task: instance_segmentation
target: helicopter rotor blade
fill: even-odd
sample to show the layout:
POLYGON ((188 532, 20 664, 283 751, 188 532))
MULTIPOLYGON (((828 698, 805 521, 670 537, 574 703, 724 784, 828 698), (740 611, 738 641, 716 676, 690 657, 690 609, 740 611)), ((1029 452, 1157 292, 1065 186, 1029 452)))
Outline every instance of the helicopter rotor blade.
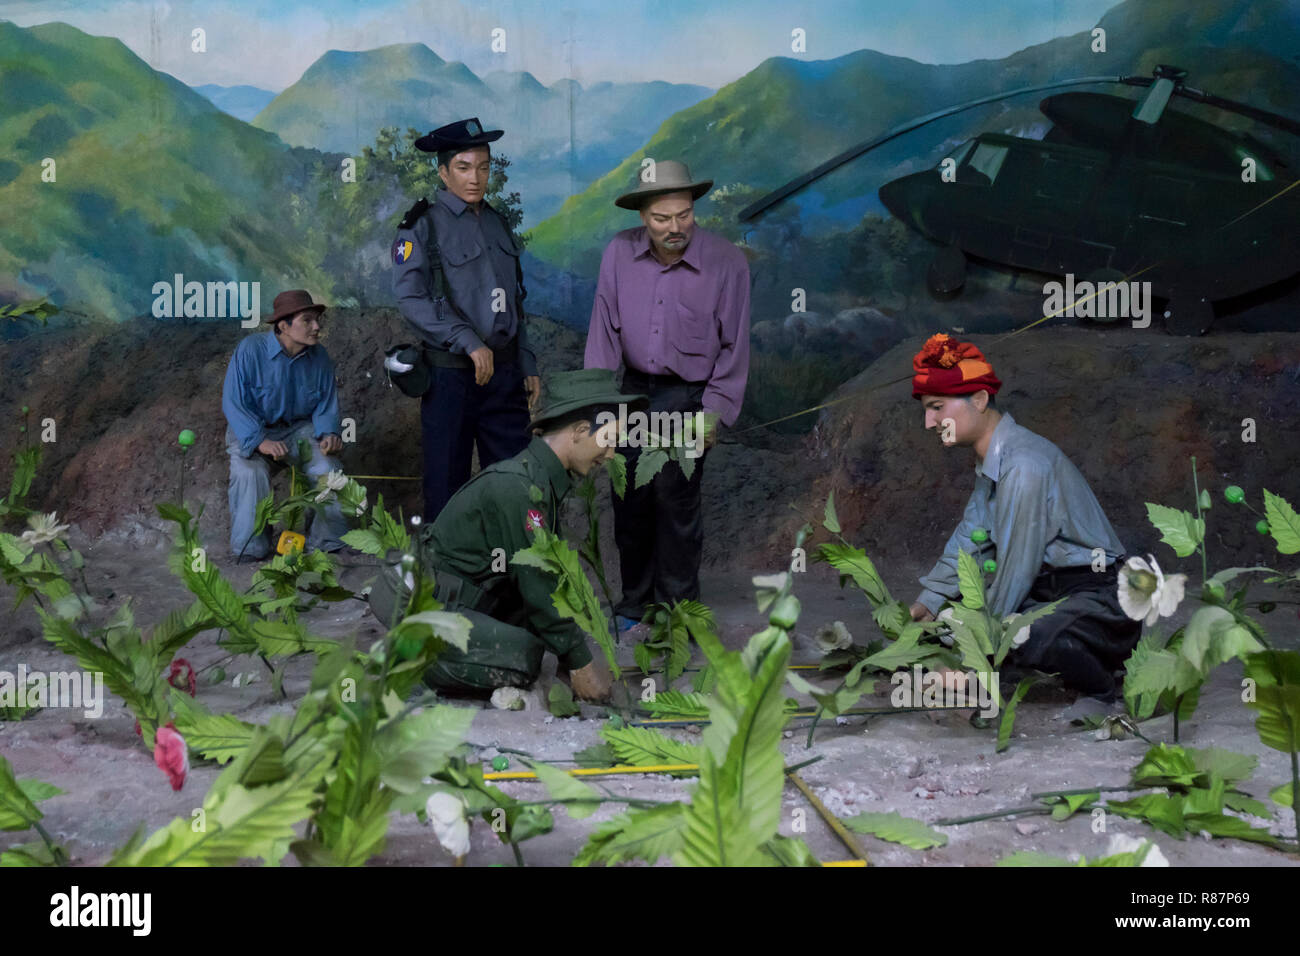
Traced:
POLYGON ((939 110, 903 123, 872 139, 856 145, 840 153, 808 172, 794 179, 746 207, 738 215, 739 222, 747 222, 817 179, 842 165, 899 136, 945 117, 979 106, 1022 95, 1073 86, 1095 84, 1121 84, 1133 86, 1150 86, 1154 81, 1152 77, 1130 76, 1092 76, 1072 79, 1018 89, 985 97, 939 110))
POLYGON ((1201 103, 1236 113, 1293 134, 1300 135, 1300 122, 1280 114, 1265 110, 1189 87, 1181 86, 1174 91, 1175 95, 1180 95, 1201 103))

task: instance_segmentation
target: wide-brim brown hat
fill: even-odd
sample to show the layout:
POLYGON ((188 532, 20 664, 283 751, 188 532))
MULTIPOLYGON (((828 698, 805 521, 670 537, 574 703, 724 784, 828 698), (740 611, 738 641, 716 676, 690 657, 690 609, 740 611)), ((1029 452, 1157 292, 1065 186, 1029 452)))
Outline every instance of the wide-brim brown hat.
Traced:
POLYGON ((301 311, 312 310, 323 312, 327 307, 323 304, 313 302, 309 293, 305 290, 288 290, 278 294, 273 301, 273 312, 266 320, 268 324, 273 324, 284 318, 291 318, 301 311))
POLYGON ((615 198, 615 205, 621 208, 639 210, 647 198, 667 193, 686 191, 691 192, 693 200, 697 200, 710 190, 714 180, 694 180, 686 164, 673 160, 662 160, 649 167, 638 169, 635 188, 615 198), (648 172, 652 177, 649 182, 643 178, 648 172))
POLYGON ((622 393, 616 383, 614 370, 595 368, 562 372, 549 376, 543 383, 543 398, 529 425, 530 432, 544 423, 557 419, 581 408, 597 405, 626 405, 640 407, 648 406, 648 395, 622 393))

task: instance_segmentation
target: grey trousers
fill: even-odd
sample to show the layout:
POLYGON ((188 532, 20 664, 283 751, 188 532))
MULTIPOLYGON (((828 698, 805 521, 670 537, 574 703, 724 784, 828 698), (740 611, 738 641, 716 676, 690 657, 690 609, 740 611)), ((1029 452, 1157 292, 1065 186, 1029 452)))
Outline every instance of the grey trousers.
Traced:
MULTIPOLYGON (((231 429, 227 428, 226 441, 230 462, 228 497, 230 517, 230 546, 233 554, 261 559, 269 556, 273 549, 268 530, 253 537, 257 503, 271 492, 271 473, 291 464, 300 468, 311 484, 331 470, 343 470, 338 458, 321 454, 319 443, 313 436, 312 421, 308 419, 286 427, 267 429, 266 439, 285 442, 289 454, 278 462, 255 450, 250 458, 244 456, 231 429), (304 468, 298 457, 299 439, 308 439, 311 447, 311 456, 304 468)), ((325 506, 323 515, 307 511, 308 528, 307 547, 314 550, 335 551, 343 546, 341 537, 349 528, 336 499, 325 506)))

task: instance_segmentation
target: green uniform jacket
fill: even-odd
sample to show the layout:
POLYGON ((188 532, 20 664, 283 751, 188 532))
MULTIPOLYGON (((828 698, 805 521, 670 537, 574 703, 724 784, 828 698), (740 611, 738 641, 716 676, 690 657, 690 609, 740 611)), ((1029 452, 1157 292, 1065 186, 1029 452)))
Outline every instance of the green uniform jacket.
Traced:
POLYGON ((482 587, 491 588, 501 607, 521 607, 526 611, 528 626, 569 669, 580 669, 593 659, 584 634, 575 622, 558 614, 551 598, 557 584, 555 576, 538 568, 515 563, 510 560, 517 551, 531 546, 530 524, 556 531, 561 502, 573 486, 569 474, 546 442, 535 436, 527 448, 514 457, 486 467, 459 489, 436 518, 427 537, 434 566, 448 569, 482 587), (506 571, 493 570, 495 549, 503 549, 506 571), (535 500, 531 488, 541 491, 540 500, 535 500))

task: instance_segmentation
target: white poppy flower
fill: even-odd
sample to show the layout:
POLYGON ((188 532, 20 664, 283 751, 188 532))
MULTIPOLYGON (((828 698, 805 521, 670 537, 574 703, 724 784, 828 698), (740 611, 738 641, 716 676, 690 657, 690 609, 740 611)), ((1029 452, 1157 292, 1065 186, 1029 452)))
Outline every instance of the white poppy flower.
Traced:
POLYGON ((497 709, 517 711, 525 709, 526 703, 523 693, 520 689, 513 687, 498 687, 493 692, 490 699, 492 706, 497 709))
POLYGON ((324 478, 324 487, 316 497, 314 502, 319 503, 326 500, 347 486, 349 480, 345 473, 339 470, 331 470, 324 478))
POLYGON ((465 807, 461 800, 452 794, 444 792, 434 792, 426 802, 426 814, 440 844, 455 857, 463 857, 470 851, 469 824, 465 816, 465 807))
POLYGON ((60 538, 68 529, 70 525, 57 523, 56 513, 40 514, 29 516, 28 521, 31 530, 25 532, 20 536, 22 541, 33 546, 53 541, 60 538))
POLYGON ((1153 841, 1144 840, 1122 834, 1113 834, 1110 839, 1106 854, 1108 856, 1138 851, 1145 843, 1150 842, 1151 846, 1140 866, 1145 867, 1169 867, 1170 864, 1153 841))
POLYGON ((1153 625, 1161 617, 1170 617, 1184 598, 1186 574, 1163 575, 1153 555, 1148 555, 1150 563, 1138 557, 1130 557, 1118 574, 1118 601, 1127 616, 1135 620, 1144 620, 1147 626, 1153 625))
POLYGON ((838 620, 823 627, 814 634, 813 639, 819 650, 824 655, 839 650, 848 649, 852 644, 852 636, 844 623, 838 620))

